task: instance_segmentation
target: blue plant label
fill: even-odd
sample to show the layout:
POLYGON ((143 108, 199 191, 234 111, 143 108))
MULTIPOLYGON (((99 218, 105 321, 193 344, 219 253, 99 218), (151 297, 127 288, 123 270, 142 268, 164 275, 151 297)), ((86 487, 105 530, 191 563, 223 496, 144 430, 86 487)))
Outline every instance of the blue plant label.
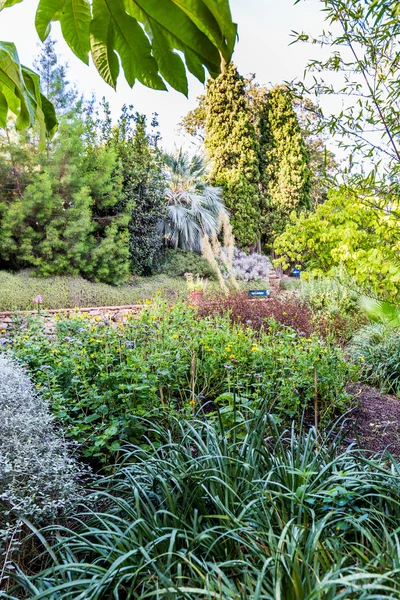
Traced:
POLYGON ((270 290, 249 290, 249 295, 251 298, 258 297, 269 297, 270 295, 270 290))
POLYGON ((295 277, 300 277, 300 269, 297 269, 297 268, 293 270, 292 275, 295 277))

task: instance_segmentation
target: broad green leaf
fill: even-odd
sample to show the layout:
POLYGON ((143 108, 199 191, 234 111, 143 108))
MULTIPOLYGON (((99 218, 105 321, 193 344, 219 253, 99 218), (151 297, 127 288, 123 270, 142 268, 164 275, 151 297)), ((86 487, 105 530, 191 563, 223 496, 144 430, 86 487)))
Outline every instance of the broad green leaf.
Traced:
POLYGON ((44 41, 48 36, 50 32, 50 25, 51 21, 58 20, 60 15, 60 12, 66 0, 40 0, 36 13, 35 20, 36 29, 41 41, 44 41))
POLYGON ((115 89, 119 73, 119 61, 116 53, 114 49, 114 34, 112 24, 111 16, 104 6, 103 0, 95 0, 93 4, 93 18, 90 28, 90 34, 91 52, 94 63, 99 73, 104 80, 115 89))
POLYGON ((232 22, 228 0, 204 0, 202 3, 197 0, 172 0, 180 9, 189 15, 192 20, 196 25, 214 44, 226 62, 229 62, 232 53, 234 48, 237 32, 237 28, 232 22))
POLYGON ((0 93, 0 127, 4 129, 6 128, 7 124, 8 111, 9 111, 7 100, 5 96, 1 91, 0 93))
POLYGON ((43 111, 46 127, 49 137, 52 137, 56 131, 58 127, 58 122, 56 113, 54 105, 47 99, 48 98, 41 93, 42 112, 43 111))
POLYGON ((188 85, 185 67, 180 56, 173 51, 173 45, 167 35, 158 24, 151 20, 152 44, 153 52, 161 74, 173 88, 188 96, 188 85))
POLYGON ((219 51, 205 34, 200 30, 186 13, 172 0, 163 0, 163 3, 158 0, 133 0, 148 17, 153 19, 179 39, 179 41, 201 55, 203 59, 215 66, 219 65, 220 61, 219 51))
POLYGON ((63 36, 70 47, 73 51, 84 63, 89 64, 90 38, 91 8, 88 0, 66 0, 60 19, 63 36))
POLYGON ((4 9, 5 8, 7 8, 19 3, 23 1, 21 0, 0 0, 0 11, 4 9))
POLYGON ((36 15, 35 23, 38 34, 42 41, 46 39, 50 32, 50 25, 52 21, 60 21, 63 35, 64 38, 74 53, 84 62, 88 64, 89 60, 88 56, 90 49, 90 33, 91 11, 90 3, 86 0, 40 0, 36 15))
POLYGON ((151 88, 162 90, 166 89, 165 85, 158 73, 158 65, 151 53, 151 46, 149 40, 141 27, 136 20, 125 12, 124 4, 122 0, 103 0, 110 13, 115 36, 115 47, 121 59, 121 63, 125 72, 125 76, 130 86, 134 85, 136 78, 145 85, 151 88))
POLYGON ((50 108, 51 104, 47 101, 49 105, 46 109, 47 116, 42 110, 42 96, 40 92, 40 78, 35 72, 20 64, 15 45, 11 43, 0 42, 0 73, 1 125, 4 126, 4 120, 10 111, 16 115, 16 128, 23 129, 39 123, 43 147, 45 141, 45 136, 54 134, 57 123, 55 117, 50 108))

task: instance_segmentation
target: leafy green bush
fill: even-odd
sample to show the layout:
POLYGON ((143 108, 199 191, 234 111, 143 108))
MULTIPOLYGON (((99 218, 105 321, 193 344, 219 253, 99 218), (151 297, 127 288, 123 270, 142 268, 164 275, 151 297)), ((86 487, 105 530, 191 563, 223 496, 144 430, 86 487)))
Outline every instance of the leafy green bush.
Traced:
POLYGON ((360 375, 361 379, 372 385, 381 387, 383 391, 395 393, 400 396, 400 328, 394 328, 389 324, 375 323, 370 325, 363 327, 353 338, 349 348, 350 354, 353 360, 360 365, 360 375))
POLYGON ((211 279, 215 279, 215 274, 206 259, 194 252, 191 252, 178 249, 174 250, 168 248, 164 253, 164 258, 161 265, 158 270, 159 273, 167 275, 171 277, 179 277, 188 272, 198 274, 202 277, 205 277, 211 279))
POLYGON ((340 450, 340 441, 324 442, 312 430, 297 437, 293 432, 280 433, 262 415, 246 422, 246 437, 240 441, 205 422, 178 423, 179 433, 175 441, 169 432, 154 428, 160 446, 128 448, 116 472, 94 490, 92 501, 98 503, 98 512, 90 505, 74 515, 65 527, 49 528, 40 532, 41 540, 47 539, 48 563, 42 571, 31 576, 12 570, 9 574, 18 585, 7 597, 52 598, 71 600, 79 598, 113 598, 191 600, 195 598, 287 600, 367 600, 374 598, 400 599, 400 573, 398 539, 400 484, 400 465, 391 458, 370 460, 353 449, 340 450))
POLYGON ((333 314, 350 314, 359 311, 359 294, 351 289, 341 284, 337 279, 325 277, 314 277, 309 275, 306 279, 301 279, 301 284, 299 288, 301 297, 308 303, 313 310, 327 312, 333 314))
POLYGON ((221 394, 234 391, 258 404, 263 397, 273 398, 273 410, 281 416, 298 415, 313 403, 315 395, 314 367, 318 375, 318 394, 322 419, 346 407, 348 398, 344 388, 349 371, 340 350, 329 346, 315 337, 307 337, 271 321, 268 328, 258 333, 252 329, 231 323, 229 315, 200 318, 194 308, 179 302, 170 308, 163 300, 146 307, 138 318, 128 318, 115 329, 104 319, 77 314, 72 318, 57 322, 57 336, 54 340, 44 333, 40 322, 32 321, 27 330, 17 328, 12 346, 15 355, 28 365, 35 381, 51 404, 55 415, 72 437, 85 446, 87 455, 105 458, 110 451, 118 449, 122 440, 137 440, 140 436, 134 416, 152 416, 158 420, 169 419, 173 414, 187 415, 199 409, 206 403, 213 403, 221 394))

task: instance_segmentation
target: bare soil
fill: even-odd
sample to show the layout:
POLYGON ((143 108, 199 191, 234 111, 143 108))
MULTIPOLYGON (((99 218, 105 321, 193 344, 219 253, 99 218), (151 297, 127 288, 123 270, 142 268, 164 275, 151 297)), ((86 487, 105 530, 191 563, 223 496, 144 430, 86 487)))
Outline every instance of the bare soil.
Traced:
POLYGON ((383 394, 378 390, 362 384, 358 383, 350 385, 348 390, 354 397, 356 401, 356 406, 349 415, 349 429, 346 437, 356 442, 359 447, 375 453, 380 453, 388 451, 400 459, 400 399, 396 396, 383 394))

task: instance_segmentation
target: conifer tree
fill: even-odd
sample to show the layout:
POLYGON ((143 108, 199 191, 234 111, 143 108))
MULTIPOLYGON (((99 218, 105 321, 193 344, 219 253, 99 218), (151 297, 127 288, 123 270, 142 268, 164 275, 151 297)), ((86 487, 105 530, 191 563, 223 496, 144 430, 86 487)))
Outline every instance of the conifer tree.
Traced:
POLYGON ((76 89, 68 80, 67 74, 69 66, 61 63, 56 51, 56 41, 49 36, 41 46, 41 51, 38 57, 34 62, 34 66, 41 79, 41 87, 44 94, 54 105, 59 116, 69 112, 74 109, 79 100, 79 95, 76 89))
POLYGON ((224 190, 224 201, 231 214, 231 220, 235 237, 239 245, 247 248, 256 246, 261 232, 261 196, 259 188, 260 179, 259 160, 259 144, 247 105, 245 81, 231 62, 217 79, 209 81, 205 101, 205 123, 206 127, 205 146, 213 164, 213 185, 222 186, 224 190))
MULTIPOLYGON (((166 211, 165 186, 162 157, 159 147, 159 134, 152 135, 148 133, 146 116, 133 112, 133 107, 124 106, 117 126, 112 133, 113 139, 112 143, 116 150, 120 162, 123 183, 122 190, 122 207, 130 207, 129 232, 129 243, 131 270, 132 274, 149 275, 155 267, 161 251, 162 241, 158 229, 159 223, 166 211)), ((155 116, 151 125, 154 130, 158 124, 155 116)), ((110 131, 106 120, 103 125, 103 130, 110 131)))
POLYGON ((264 228, 265 242, 272 247, 275 236, 284 230, 293 211, 310 210, 312 206, 311 199, 311 179, 312 175, 309 165, 309 155, 293 105, 293 99, 290 89, 286 86, 276 86, 269 91, 260 116, 260 150, 262 181, 264 192, 264 228))

